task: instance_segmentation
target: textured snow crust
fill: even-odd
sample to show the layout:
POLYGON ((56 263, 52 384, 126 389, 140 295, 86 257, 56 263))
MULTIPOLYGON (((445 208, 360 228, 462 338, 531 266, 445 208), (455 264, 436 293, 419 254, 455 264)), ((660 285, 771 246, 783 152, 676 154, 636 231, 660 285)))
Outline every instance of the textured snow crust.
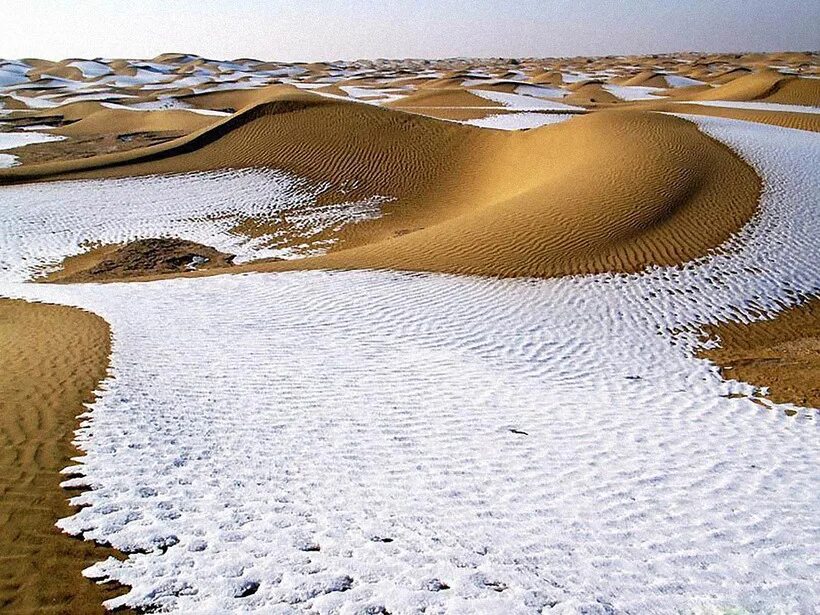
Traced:
POLYGON ((367 200, 318 206, 315 199, 329 186, 312 184, 283 172, 264 169, 246 169, 239 171, 204 172, 175 175, 162 175, 112 180, 66 181, 5 187, 0 190, 0 280, 25 280, 52 269, 67 257, 85 252, 90 245, 120 243, 151 237, 177 237, 208 245, 237 256, 236 262, 272 257, 295 258, 323 252, 328 246, 327 240, 312 240, 315 233, 380 216, 380 207, 390 198, 375 196, 367 200), (286 231, 250 237, 233 230, 247 220, 263 222, 270 220, 286 223, 286 231), (305 240, 294 244, 294 238, 305 240))
MULTIPOLYGON (((84 453, 64 485, 93 487, 74 501, 88 506, 59 524, 66 531, 136 552, 123 563, 110 558, 87 572, 132 585, 131 593, 108 604, 154 605, 183 613, 260 612, 380 613, 675 613, 739 607, 754 612, 814 613, 820 600, 820 482, 817 413, 805 410, 793 415, 752 402, 753 386, 721 379, 713 365, 691 356, 702 341, 698 326, 723 320, 753 321, 820 291, 819 143, 816 134, 719 118, 691 117, 703 130, 741 152, 765 180, 760 213, 740 234, 710 256, 677 268, 658 268, 634 275, 603 275, 544 280, 505 280, 385 272, 302 272, 169 280, 142 284, 66 285, 0 284, 0 294, 79 306, 102 315, 113 327, 111 371, 76 438, 84 453)), ((10 190, 40 190, 32 186, 0 189, 4 203, 10 190)))

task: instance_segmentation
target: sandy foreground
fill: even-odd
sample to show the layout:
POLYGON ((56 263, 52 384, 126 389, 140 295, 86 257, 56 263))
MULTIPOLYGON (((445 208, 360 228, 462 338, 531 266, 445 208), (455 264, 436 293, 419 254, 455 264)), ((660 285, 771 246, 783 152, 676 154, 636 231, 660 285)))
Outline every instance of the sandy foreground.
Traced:
POLYGON ((725 612, 813 612, 818 603, 818 414, 818 229, 820 94, 816 55, 792 54, 505 61, 373 62, 288 65, 250 60, 219 62, 174 53, 150 60, 0 61, 0 204, 0 339, 3 356, 3 488, 0 606, 21 612, 84 612, 125 606, 183 612, 725 612))

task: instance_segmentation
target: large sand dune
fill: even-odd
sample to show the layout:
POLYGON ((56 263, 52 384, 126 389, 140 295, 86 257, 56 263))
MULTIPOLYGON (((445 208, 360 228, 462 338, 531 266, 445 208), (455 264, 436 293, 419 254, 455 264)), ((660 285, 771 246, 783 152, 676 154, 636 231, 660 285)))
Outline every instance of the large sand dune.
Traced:
POLYGON ((254 107, 190 138, 155 147, 151 155, 134 152, 124 156, 19 169, 19 175, 49 173, 68 178, 113 177, 261 166, 281 169, 338 188, 323 195, 323 200, 387 196, 394 199, 379 219, 344 229, 336 253, 299 266, 411 269, 510 276, 543 276, 610 271, 635 271, 650 265, 669 265, 692 259, 725 240, 754 214, 759 186, 755 173, 725 147, 709 139, 685 120, 656 114, 629 112, 597 113, 554 126, 518 133, 487 131, 353 103, 324 101, 305 94, 254 107))

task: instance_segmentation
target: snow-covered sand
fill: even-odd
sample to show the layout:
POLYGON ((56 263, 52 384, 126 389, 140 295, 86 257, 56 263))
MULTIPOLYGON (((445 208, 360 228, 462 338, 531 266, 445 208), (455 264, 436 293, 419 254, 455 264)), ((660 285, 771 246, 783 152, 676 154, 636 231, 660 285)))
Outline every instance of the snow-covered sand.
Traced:
POLYGON ((4 150, 13 149, 29 145, 64 140, 65 136, 34 132, 0 132, 0 150, 4 150))
POLYGON ((290 258, 323 252, 328 243, 311 241, 312 234, 381 215, 379 207, 390 199, 384 197, 333 205, 316 205, 316 199, 327 186, 312 184, 283 172, 264 169, 248 169, 240 171, 207 172, 110 180, 56 182, 0 188, 0 280, 25 280, 60 263, 64 258, 87 251, 88 245, 120 243, 146 238, 172 236, 208 245, 237 256, 236 262, 269 257, 290 258), (290 232, 286 235, 263 233, 253 239, 233 231, 247 220, 271 220, 286 222, 290 232), (293 239, 302 236, 306 243, 293 244, 293 239))
POLYGON ((537 111, 542 110, 565 111, 585 111, 584 108, 559 102, 546 100, 524 95, 488 90, 474 89, 470 89, 469 92, 475 95, 500 104, 507 108, 519 111, 537 111))
POLYGON ((623 86, 611 84, 603 84, 603 89, 620 99, 626 101, 633 101, 663 99, 658 94, 665 91, 664 88, 651 87, 645 86, 623 86))
POLYGON ((704 81, 691 78, 682 75, 668 74, 664 74, 663 77, 669 87, 674 88, 683 88, 687 87, 707 85, 704 81))
MULTIPOLYGON (((141 553, 96 565, 90 572, 133 585, 131 593, 109 604, 158 605, 180 612, 332 612, 663 613, 739 607, 755 612, 813 612, 820 600, 819 443, 816 412, 793 415, 752 402, 750 385, 722 381, 714 367, 691 356, 700 339, 698 325, 725 319, 753 320, 820 291, 819 142, 813 133, 718 118, 691 117, 703 130, 741 152, 765 179, 760 213, 739 235, 710 256, 677 268, 660 268, 634 275, 603 275, 535 281, 365 271, 258 274, 126 284, 52 286, 18 283, 30 269, 18 263, 6 268, 0 294, 80 306, 102 315, 113 327, 111 373, 77 437, 84 452, 66 485, 94 487, 75 501, 88 506, 59 524, 67 531, 141 553)), ((61 244, 47 255, 74 251, 77 240, 57 228, 68 220, 45 215, 39 223, 61 244)), ((0 188, 3 203, 37 199, 41 186, 0 188)), ((28 233, 11 216, 0 227, 3 242, 28 233)), ((119 191, 116 182, 91 182, 85 193, 119 191)))

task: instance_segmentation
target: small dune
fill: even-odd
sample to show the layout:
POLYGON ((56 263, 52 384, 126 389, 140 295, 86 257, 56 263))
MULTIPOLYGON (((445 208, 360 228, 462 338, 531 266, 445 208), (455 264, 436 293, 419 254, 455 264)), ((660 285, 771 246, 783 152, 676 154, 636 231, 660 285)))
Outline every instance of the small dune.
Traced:
POLYGON ((71 283, 105 280, 135 278, 142 276, 176 274, 188 271, 228 267, 232 265, 233 255, 225 254, 214 249, 194 242, 175 238, 157 238, 132 241, 124 245, 102 246, 91 250, 81 255, 66 259, 61 269, 45 277, 41 281, 71 283))
POLYGON ((53 130, 54 134, 75 137, 115 133, 119 135, 154 132, 190 133, 213 124, 218 117, 200 114, 181 109, 156 110, 146 111, 123 109, 102 108, 85 116, 79 120, 53 130))
POLYGON ((694 96, 692 100, 725 101, 750 101, 759 100, 787 104, 816 106, 820 104, 820 80, 802 78, 784 74, 770 69, 765 69, 746 74, 718 87, 700 93, 694 96))

